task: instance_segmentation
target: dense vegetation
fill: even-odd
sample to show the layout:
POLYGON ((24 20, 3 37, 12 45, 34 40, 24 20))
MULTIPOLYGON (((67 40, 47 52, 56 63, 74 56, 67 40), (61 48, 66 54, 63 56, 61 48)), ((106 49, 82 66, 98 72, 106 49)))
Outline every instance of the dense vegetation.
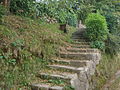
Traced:
MULTIPOLYGON (((99 87, 96 85, 97 88, 100 88, 105 82, 116 70, 120 68, 120 67, 116 65, 119 65, 119 60, 115 61, 112 59, 115 59, 109 56, 113 54, 113 57, 119 53, 120 49, 120 3, 118 0, 112 1, 114 0, 43 0, 39 2, 35 2, 35 0, 8 0, 8 3, 4 4, 4 0, 2 0, 4 5, 0 5, 0 72, 0 86, 6 87, 8 88, 11 86, 16 86, 20 87, 27 86, 32 82, 35 80, 35 74, 39 71, 38 68, 43 69, 48 62, 49 58, 56 54, 57 50, 60 45, 64 45, 64 42, 71 42, 70 37, 71 33, 75 31, 75 26, 76 26, 78 21, 81 20, 84 25, 85 23, 87 27, 86 31, 88 32, 87 36, 85 36, 90 38, 92 47, 100 48, 101 49, 107 53, 109 55, 104 56, 102 61, 98 68, 98 70, 104 70, 99 72, 99 75, 94 77, 96 79, 96 84, 100 84, 99 85, 99 87), (68 35, 63 33, 63 32, 59 30, 59 23, 62 24, 68 24, 67 28, 69 31, 68 35), (112 66, 111 64, 113 63, 114 72, 113 72, 108 69, 112 66), (105 73, 109 71, 112 73, 105 73), (110 59, 110 61, 107 60, 110 59)), ((2 4, 1 0, 0 2, 2 4)))
POLYGON ((93 48, 97 48, 101 49, 105 46, 104 42, 107 38, 108 32, 109 32, 107 26, 106 19, 102 16, 98 14, 89 14, 85 22, 87 27, 86 32, 87 36, 92 42, 92 46, 93 48))

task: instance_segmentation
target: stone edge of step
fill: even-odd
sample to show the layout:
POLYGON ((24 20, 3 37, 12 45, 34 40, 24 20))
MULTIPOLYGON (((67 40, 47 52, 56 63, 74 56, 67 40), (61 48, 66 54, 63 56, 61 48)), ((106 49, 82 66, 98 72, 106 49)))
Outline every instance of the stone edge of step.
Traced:
POLYGON ((75 73, 86 70, 86 68, 89 68, 87 67, 75 67, 71 66, 59 65, 47 65, 48 67, 56 69, 65 69, 75 71, 75 73))
POLYGON ((42 90, 40 89, 45 90, 63 90, 64 88, 65 87, 57 86, 52 86, 44 84, 32 84, 30 85, 32 89, 33 90, 42 90))
POLYGON ((40 73, 38 77, 43 76, 47 76, 51 78, 57 78, 61 79, 70 80, 74 77, 75 74, 66 74, 68 73, 64 74, 65 73, 61 74, 52 74, 44 73, 40 73))

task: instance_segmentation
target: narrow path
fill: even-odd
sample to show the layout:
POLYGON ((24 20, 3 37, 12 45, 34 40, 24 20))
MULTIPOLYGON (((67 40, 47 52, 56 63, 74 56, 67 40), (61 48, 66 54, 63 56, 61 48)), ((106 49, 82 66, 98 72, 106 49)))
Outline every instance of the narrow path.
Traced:
POLYGON ((119 78, 120 78, 120 70, 118 70, 113 77, 109 80, 107 82, 103 87, 101 90, 110 90, 110 86, 119 78))

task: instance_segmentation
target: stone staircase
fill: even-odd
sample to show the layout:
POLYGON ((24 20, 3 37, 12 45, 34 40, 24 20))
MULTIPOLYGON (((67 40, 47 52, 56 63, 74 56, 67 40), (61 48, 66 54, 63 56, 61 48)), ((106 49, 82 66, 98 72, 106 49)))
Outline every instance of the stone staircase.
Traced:
POLYGON ((83 36, 84 30, 79 30, 74 33, 73 32, 72 38, 74 42, 72 44, 68 44, 67 47, 61 47, 59 53, 58 57, 54 58, 50 60, 50 64, 48 65, 46 70, 41 71, 37 76, 38 77, 40 82, 39 83, 35 83, 31 85, 31 89, 34 90, 92 90, 90 85, 91 76, 94 74, 97 63, 98 65, 100 60, 100 55, 101 55, 99 50, 97 49, 90 48, 89 42, 87 42, 88 40, 83 36))

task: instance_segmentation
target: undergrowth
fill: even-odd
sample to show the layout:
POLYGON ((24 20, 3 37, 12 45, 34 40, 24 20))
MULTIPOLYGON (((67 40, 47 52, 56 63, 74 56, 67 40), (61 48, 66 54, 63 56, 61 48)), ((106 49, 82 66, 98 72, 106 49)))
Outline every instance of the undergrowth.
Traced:
POLYGON ((102 58, 100 64, 97 66, 95 75, 92 77, 92 79, 94 83, 93 84, 95 88, 94 90, 101 90, 101 89, 103 86, 107 81, 107 80, 111 80, 110 79, 120 68, 120 55, 116 56, 113 57, 107 54, 102 54, 102 58))
POLYGON ((109 90, 119 90, 120 88, 120 78, 119 78, 113 83, 112 84, 109 88, 109 90))
POLYGON ((56 55, 56 52, 58 48, 60 45, 64 45, 64 42, 71 42, 70 37, 71 33, 75 31, 75 28, 67 26, 69 27, 66 28, 70 31, 69 32, 68 34, 64 34, 63 32, 59 30, 59 25, 57 24, 52 24, 40 23, 37 21, 27 18, 11 15, 7 16, 4 16, 2 19, 2 25, 0 25, 0 87, 7 89, 8 87, 9 89, 14 86, 16 86, 20 88, 25 86, 29 86, 35 79, 35 75, 41 70, 45 68, 49 61, 47 60, 56 55))

